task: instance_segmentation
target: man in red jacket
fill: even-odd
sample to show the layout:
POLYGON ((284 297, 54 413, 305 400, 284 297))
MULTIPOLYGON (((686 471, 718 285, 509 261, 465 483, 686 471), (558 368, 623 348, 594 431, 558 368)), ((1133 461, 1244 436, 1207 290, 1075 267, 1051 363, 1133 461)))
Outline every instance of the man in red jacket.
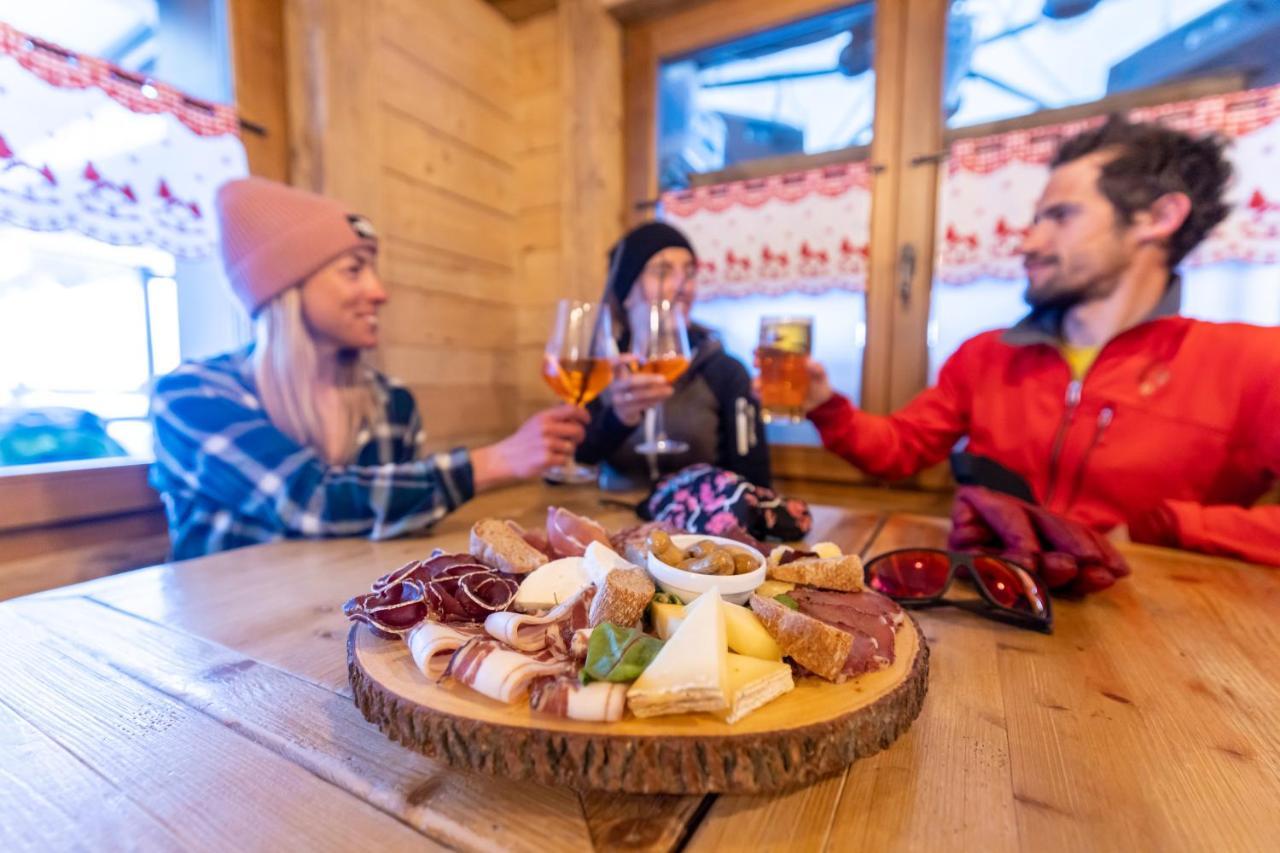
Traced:
POLYGON ((937 383, 889 417, 865 414, 832 390, 822 366, 811 361, 810 415, 827 448, 876 477, 902 479, 945 459, 959 439, 968 436, 967 452, 993 460, 1026 480, 1040 505, 1103 532, 1126 524, 1133 539, 1280 566, 1280 506, 1253 506, 1280 474, 1280 328, 1203 322, 1177 316, 1181 291, 1175 267, 1229 211, 1221 196, 1231 171, 1218 143, 1161 127, 1113 120, 1062 144, 1021 249, 1025 259, 1029 316, 1010 329, 980 334, 964 343, 943 365, 937 383))

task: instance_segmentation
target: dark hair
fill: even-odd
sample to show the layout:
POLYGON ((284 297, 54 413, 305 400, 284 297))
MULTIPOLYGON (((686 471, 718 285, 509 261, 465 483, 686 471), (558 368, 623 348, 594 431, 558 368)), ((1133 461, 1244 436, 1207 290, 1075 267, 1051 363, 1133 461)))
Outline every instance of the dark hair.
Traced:
POLYGON ((1111 115, 1104 125, 1064 140, 1050 165, 1054 168, 1100 151, 1114 151, 1114 155, 1102 168, 1097 187, 1108 199, 1124 223, 1130 223, 1136 213, 1152 205, 1160 196, 1170 193, 1185 193, 1191 201, 1190 211, 1184 223, 1169 239, 1169 268, 1175 268, 1229 212, 1229 206, 1222 198, 1233 168, 1224 155, 1225 142, 1213 135, 1198 138, 1174 129, 1151 123, 1131 123, 1119 115, 1111 115))

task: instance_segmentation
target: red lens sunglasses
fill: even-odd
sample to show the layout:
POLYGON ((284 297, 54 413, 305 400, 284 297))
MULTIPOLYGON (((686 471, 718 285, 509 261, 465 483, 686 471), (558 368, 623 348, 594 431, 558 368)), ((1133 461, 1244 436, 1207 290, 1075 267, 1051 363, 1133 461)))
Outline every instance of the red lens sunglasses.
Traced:
POLYGON ((976 612, 981 615, 1052 634, 1052 610, 1048 591, 1034 574, 1021 566, 999 557, 934 549, 908 548, 887 552, 871 558, 865 565, 866 582, 873 589, 906 606, 921 607, 949 605, 976 612), (965 569, 980 593, 981 600, 945 598, 960 568, 965 569))

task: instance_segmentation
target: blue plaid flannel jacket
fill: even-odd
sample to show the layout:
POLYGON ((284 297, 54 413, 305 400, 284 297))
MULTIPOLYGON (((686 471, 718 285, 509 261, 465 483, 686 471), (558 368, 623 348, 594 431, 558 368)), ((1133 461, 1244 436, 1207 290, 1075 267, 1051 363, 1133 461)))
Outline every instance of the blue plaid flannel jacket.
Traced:
POLYGON ((463 448, 416 459, 425 436, 411 392, 376 372, 376 390, 383 404, 384 419, 367 427, 358 437, 359 452, 352 465, 328 465, 313 449, 299 445, 271 423, 256 394, 249 348, 202 361, 188 362, 157 381, 152 402, 156 460, 150 470, 150 484, 161 494, 168 516, 172 559, 182 559, 283 538, 345 536, 391 537, 432 524, 475 494, 470 454, 463 448))

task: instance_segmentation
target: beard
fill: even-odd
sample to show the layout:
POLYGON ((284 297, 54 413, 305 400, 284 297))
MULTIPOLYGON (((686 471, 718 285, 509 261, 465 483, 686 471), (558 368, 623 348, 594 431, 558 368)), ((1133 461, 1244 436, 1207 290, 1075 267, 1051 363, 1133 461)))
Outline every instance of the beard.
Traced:
POLYGON ((1065 312, 1081 304, 1106 298, 1112 295, 1121 283, 1118 275, 1071 276, 1059 263, 1053 275, 1036 284, 1028 281, 1023 300, 1035 311, 1050 311, 1065 312))

